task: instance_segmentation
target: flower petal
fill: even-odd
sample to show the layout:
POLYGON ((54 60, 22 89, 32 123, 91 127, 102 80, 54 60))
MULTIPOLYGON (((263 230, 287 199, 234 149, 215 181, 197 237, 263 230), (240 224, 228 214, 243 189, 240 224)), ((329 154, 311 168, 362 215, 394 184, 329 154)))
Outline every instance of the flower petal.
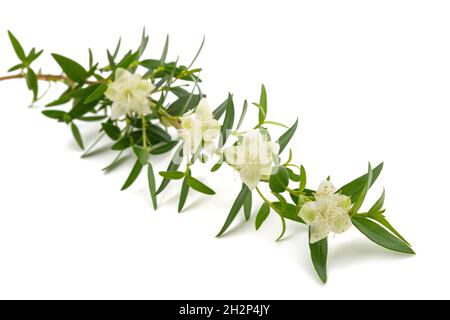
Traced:
POLYGON ((250 190, 254 189, 258 184, 260 180, 261 175, 260 174, 260 169, 258 165, 244 165, 240 170, 240 177, 243 183, 245 183, 250 190))
POLYGON ((132 74, 127 70, 123 68, 118 68, 115 72, 115 83, 127 83, 131 80, 132 76, 132 74))
POLYGON ((212 118, 212 113, 207 102, 205 98, 202 98, 196 108, 196 110, 195 114, 198 119, 203 120, 208 120, 208 119, 212 118))
POLYGON ((111 120, 117 120, 121 117, 125 115, 127 112, 122 108, 120 104, 114 103, 112 105, 111 120))
POLYGON ((225 148, 224 151, 225 158, 228 163, 235 166, 240 166, 244 164, 245 157, 244 150, 242 146, 230 146, 232 147, 225 148))
POLYGON ((318 223, 310 226, 310 243, 312 244, 317 242, 323 239, 327 238, 328 235, 330 231, 330 228, 327 223, 318 223))
POLYGON ((351 219, 349 215, 348 214, 348 210, 341 209, 336 212, 336 213, 334 217, 332 218, 331 223, 331 229, 334 233, 339 234, 344 232, 348 230, 352 225, 351 219))
POLYGON ((330 181, 326 180, 324 181, 322 181, 319 186, 315 195, 316 198, 324 198, 330 196, 334 194, 336 190, 332 183, 330 181))
POLYGON ((317 220, 318 216, 318 210, 316 205, 315 202, 307 202, 305 203, 304 203, 298 215, 306 224, 310 225, 312 224, 317 220))

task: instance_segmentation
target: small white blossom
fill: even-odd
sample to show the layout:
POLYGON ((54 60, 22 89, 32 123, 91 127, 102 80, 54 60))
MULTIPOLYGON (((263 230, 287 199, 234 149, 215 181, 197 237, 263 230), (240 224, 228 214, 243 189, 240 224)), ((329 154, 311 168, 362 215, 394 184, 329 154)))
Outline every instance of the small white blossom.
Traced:
POLYGON ((249 189, 254 189, 262 178, 264 180, 268 180, 272 172, 274 160, 278 159, 279 145, 270 141, 269 136, 264 135, 258 130, 247 131, 238 145, 229 147, 224 150, 226 161, 240 173, 240 177, 243 183, 247 185, 249 189))
POLYGON ((337 234, 343 233, 350 228, 352 224, 349 214, 351 206, 351 199, 347 196, 335 193, 336 191, 334 187, 330 181, 322 181, 315 195, 315 201, 307 202, 303 205, 298 215, 310 226, 311 235, 310 236, 310 243, 315 243, 327 237, 330 232, 337 234))
POLYGON ((113 102, 111 119, 116 120, 125 115, 135 113, 139 115, 144 115, 151 112, 149 98, 155 87, 150 81, 142 79, 142 77, 138 74, 133 74, 122 68, 118 68, 115 73, 115 80, 111 83, 109 85, 104 95, 113 102))
POLYGON ((202 98, 199 103, 194 114, 189 116, 186 116, 181 119, 181 129, 178 130, 180 136, 184 142, 183 148, 184 154, 188 157, 197 152, 200 147, 207 151, 210 155, 214 153, 216 149, 216 143, 213 141, 218 138, 220 134, 220 125, 218 121, 212 117, 213 115, 207 103, 206 99, 202 98))

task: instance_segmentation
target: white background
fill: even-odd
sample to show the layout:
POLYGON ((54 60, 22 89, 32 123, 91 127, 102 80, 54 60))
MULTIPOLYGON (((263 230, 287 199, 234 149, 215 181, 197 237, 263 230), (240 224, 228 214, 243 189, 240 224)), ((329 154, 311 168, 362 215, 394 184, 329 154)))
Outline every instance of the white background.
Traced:
MULTIPOLYGON (((82 160, 67 127, 41 116, 39 108, 27 108, 31 98, 23 80, 0 83, 1 110, 0 211, 0 298, 224 298, 245 299, 356 298, 449 298, 450 262, 447 234, 450 222, 448 203, 450 188, 449 182, 450 28, 450 2, 443 1, 225 1, 221 4, 216 1, 15 1, 0 3, 0 69, 4 74, 16 61, 5 31, 12 30, 28 50, 33 46, 46 49, 46 55, 37 62, 46 73, 58 70, 48 53, 57 52, 87 64, 87 48, 91 47, 99 60, 106 62, 105 49, 114 47, 120 35, 127 50, 137 46, 142 28, 146 26, 151 38, 147 56, 158 58, 167 32, 171 37, 170 57, 188 63, 196 51, 205 33, 207 41, 197 65, 203 67, 203 87, 212 106, 218 105, 230 90, 239 105, 244 97, 257 101, 261 82, 267 86, 269 98, 269 118, 290 123, 299 116, 300 126, 292 146, 297 161, 305 165, 309 175, 309 186, 313 188, 329 174, 338 187, 365 172, 368 160, 375 164, 385 160, 385 169, 368 199, 375 200, 385 186, 387 217, 413 245, 418 255, 411 257, 389 252, 373 244, 354 229, 330 239, 328 284, 321 285, 310 263, 305 228, 290 223, 285 241, 274 242, 280 227, 278 219, 272 215, 259 232, 254 231, 254 221, 244 224, 241 217, 225 237, 215 238, 240 187, 239 178, 226 168, 213 175, 196 167, 194 172, 219 193, 213 198, 191 192, 184 214, 175 213, 180 184, 173 183, 161 197, 159 211, 152 211, 144 175, 126 192, 119 191, 132 162, 106 176, 100 169, 112 159, 113 153, 104 152, 82 160)), ((86 143, 92 142, 96 137, 94 128, 83 126, 86 143)), ((154 160, 159 171, 165 168, 167 158, 154 160)), ((53 87, 48 94, 53 98, 60 90, 53 87)))

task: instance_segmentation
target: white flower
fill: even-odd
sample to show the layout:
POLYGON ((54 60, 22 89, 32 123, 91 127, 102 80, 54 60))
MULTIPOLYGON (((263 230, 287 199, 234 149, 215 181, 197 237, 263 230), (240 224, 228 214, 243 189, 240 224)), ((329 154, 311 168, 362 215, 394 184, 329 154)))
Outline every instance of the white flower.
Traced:
POLYGON ((347 196, 335 193, 336 190, 330 181, 322 181, 315 195, 315 201, 305 203, 302 207, 298 215, 310 226, 310 243, 315 243, 327 237, 330 232, 334 232, 336 235, 342 233, 349 229, 352 225, 349 213, 351 205, 351 199, 347 196))
POLYGON ((229 147, 224 150, 226 161, 237 170, 239 171, 241 180, 247 185, 249 189, 254 189, 261 179, 268 180, 272 172, 272 163, 277 159, 279 150, 279 145, 270 141, 269 137, 262 134, 258 129, 247 131, 238 145, 229 147))
POLYGON ((144 115, 151 112, 149 98, 152 92, 155 88, 153 84, 150 81, 142 79, 141 75, 129 73, 126 69, 118 68, 115 74, 115 80, 111 83, 109 85, 104 95, 113 102, 111 119, 116 120, 125 115, 135 113, 139 115, 144 115))
POLYGON ((195 114, 181 118, 181 129, 178 130, 180 136, 184 142, 184 154, 188 157, 197 152, 200 147, 205 150, 210 154, 214 153, 216 149, 216 145, 214 140, 218 138, 220 134, 220 125, 218 121, 212 117, 213 115, 207 103, 206 99, 202 98, 196 108, 195 114))

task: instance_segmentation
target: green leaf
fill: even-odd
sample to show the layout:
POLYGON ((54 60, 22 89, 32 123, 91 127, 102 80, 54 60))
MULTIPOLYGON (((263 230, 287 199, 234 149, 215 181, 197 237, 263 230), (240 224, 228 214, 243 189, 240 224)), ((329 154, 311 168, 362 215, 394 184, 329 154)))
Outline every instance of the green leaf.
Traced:
POLYGON ((293 170, 287 167, 288 168, 284 168, 287 170, 289 177, 290 180, 295 182, 299 182, 300 180, 300 175, 296 174, 293 170))
POLYGON ((355 227, 368 238, 372 241, 381 246, 394 251, 410 254, 416 254, 405 242, 400 239, 396 237, 381 226, 367 218, 358 216, 352 216, 352 222, 355 227))
POLYGON ((211 172, 215 172, 219 170, 221 167, 223 163, 223 160, 222 159, 218 159, 220 160, 211 168, 211 172))
POLYGON ((145 28, 143 28, 142 36, 141 38, 141 42, 138 49, 137 50, 137 58, 141 57, 143 53, 144 53, 147 46, 148 45, 149 37, 146 35, 145 28))
POLYGON ((180 195, 178 206, 178 212, 180 213, 183 209, 184 205, 185 205, 189 190, 189 186, 187 182, 187 177, 185 177, 185 179, 183 181, 181 190, 180 195))
MULTIPOLYGON (((309 243, 311 258, 314 267, 319 277, 325 285, 327 281, 327 262, 328 248, 328 244, 327 237, 313 244, 309 243)), ((311 232, 309 230, 309 238, 311 232)))
POLYGON ((78 120, 86 122, 95 122, 105 120, 107 116, 103 115, 99 116, 83 116, 78 118, 78 120))
POLYGON ((113 140, 117 140, 119 139, 121 135, 121 131, 119 127, 110 122, 101 123, 103 131, 113 140))
POLYGON ((147 132, 148 138, 150 141, 152 145, 159 144, 157 143, 164 142, 168 142, 172 141, 171 135, 167 133, 164 129, 157 125, 149 123, 147 128, 147 132))
POLYGON ((369 210, 369 213, 375 213, 379 211, 383 208, 385 197, 385 190, 383 189, 382 195, 380 197, 369 210))
POLYGON ((284 197, 281 194, 274 192, 271 193, 280 201, 276 203, 281 205, 280 206, 274 205, 273 206, 276 212, 281 214, 282 212, 286 210, 287 206, 287 202, 284 197))
MULTIPOLYGON (((348 196, 352 198, 352 202, 355 202, 359 196, 360 192, 363 190, 367 180, 367 174, 361 176, 340 188, 338 192, 344 195, 348 196)), ((383 167, 383 163, 380 163, 379 165, 372 170, 372 177, 371 186, 373 185, 379 176, 381 172, 383 167)))
POLYGON ((175 140, 168 142, 157 145, 151 149, 150 153, 153 154, 163 154, 171 150, 176 146, 178 145, 179 141, 180 140, 175 140))
POLYGON ((233 127, 234 121, 234 115, 235 115, 233 99, 231 94, 229 94, 227 102, 225 116, 221 130, 221 138, 222 145, 225 145, 227 139, 233 127))
POLYGON ((82 138, 79 130, 77 126, 72 121, 71 126, 71 130, 74 138, 81 149, 84 150, 84 146, 82 138))
POLYGON ((61 105, 68 103, 71 99, 71 96, 68 94, 63 93, 58 99, 57 99, 47 104, 46 107, 51 107, 61 105))
MULTIPOLYGON (((183 145, 180 145, 180 146, 176 151, 166 171, 168 172, 171 171, 176 171, 179 167, 181 163, 180 159, 183 155, 183 145)), ((168 185, 170 183, 171 179, 164 178, 159 187, 157 191, 157 194, 161 193, 168 185)))
POLYGON ((12 67, 9 70, 8 68, 8 72, 10 72, 18 70, 24 68, 24 64, 22 63, 18 64, 17 64, 12 67))
POLYGON ((89 59, 89 68, 92 68, 94 63, 93 57, 93 53, 91 48, 88 49, 89 59))
POLYGON ((158 173, 164 178, 172 180, 179 180, 185 177, 185 173, 180 171, 162 171, 158 173))
POLYGON ((272 205, 277 209, 275 210, 285 218, 299 223, 305 224, 305 223, 298 215, 300 208, 295 205, 288 203, 284 205, 282 203, 278 202, 273 202, 272 205))
POLYGON ((189 65, 188 69, 189 68, 191 68, 199 56, 203 48, 205 41, 205 35, 202 40, 201 44, 196 54, 193 59, 189 65))
POLYGON ((160 61, 160 65, 162 65, 164 64, 168 53, 169 43, 169 35, 167 35, 166 38, 163 50, 161 56, 160 61))
POLYGON ((26 56, 23 48, 20 43, 17 39, 12 33, 11 31, 8 31, 8 34, 12 45, 17 56, 22 62, 26 62, 27 57, 26 56))
POLYGON ((381 224, 399 238, 403 241, 409 246, 411 247, 410 243, 392 226, 382 214, 375 214, 377 215, 372 215, 368 216, 369 218, 378 222, 381 224))
POLYGON ((157 207, 156 186, 155 183, 154 171, 150 162, 148 162, 147 167, 148 170, 147 171, 149 191, 151 196, 153 207, 156 211, 157 207))
POLYGON ((213 111, 213 115, 214 119, 219 120, 221 117, 225 112, 227 108, 228 100, 228 98, 223 102, 213 111))
POLYGON ((226 220, 223 226, 220 231, 217 235, 217 237, 219 237, 224 234, 236 217, 238 213, 242 207, 247 196, 247 195, 250 191, 246 185, 242 183, 242 188, 239 194, 234 202, 226 220))
POLYGON ((354 214, 358 212, 358 211, 361 207, 364 201, 372 182, 372 168, 370 162, 368 165, 368 170, 367 179, 365 184, 353 206, 351 209, 350 214, 354 214))
POLYGON ((190 93, 188 91, 181 87, 172 87, 171 86, 170 91, 179 98, 185 96, 189 95, 190 93))
POLYGON ((132 185, 139 175, 143 167, 140 161, 138 160, 137 160, 134 165, 126 181, 122 187, 121 190, 125 190, 126 189, 132 185))
POLYGON ((41 112, 43 113, 42 114, 49 118, 56 119, 62 121, 64 120, 64 117, 68 114, 64 111, 56 110, 45 110, 41 112))
POLYGON ((293 136, 297 128, 298 124, 298 118, 295 123, 281 136, 279 138, 277 141, 277 142, 280 146, 279 154, 280 153, 281 155, 282 152, 286 147, 293 136))
POLYGON ((125 136, 112 145, 111 148, 112 150, 121 151, 119 150, 124 150, 130 147, 131 146, 131 142, 129 137, 127 136, 125 136))
POLYGON ((37 77, 34 71, 30 68, 27 69, 26 78, 27 86, 33 93, 33 101, 36 101, 38 93, 38 84, 37 77))
POLYGON ((148 163, 149 155, 148 151, 143 148, 143 147, 136 145, 134 146, 133 147, 133 151, 135 154, 139 162, 144 166, 148 163))
POLYGON ((244 102, 244 103, 240 118, 239 119, 236 129, 237 131, 240 128, 245 117, 248 107, 248 104, 246 99, 244 102))
POLYGON ((117 70, 119 68, 127 69, 132 63, 136 61, 138 54, 138 52, 133 53, 131 50, 126 54, 125 54, 121 61, 120 61, 114 69, 115 70, 117 70))
POLYGON ((203 183, 196 179, 190 176, 186 176, 186 178, 185 178, 188 185, 193 189, 199 192, 209 195, 214 195, 215 193, 215 191, 210 188, 203 183))
POLYGON ((27 59, 28 65, 29 65, 39 57, 43 52, 43 50, 41 50, 37 52, 35 48, 32 48, 32 49, 28 55, 27 59))
POLYGON ((264 85, 262 85, 261 90, 259 106, 260 107, 259 112, 259 122, 260 124, 264 122, 267 114, 267 96, 266 89, 264 85))
POLYGON ((303 165, 301 165, 300 168, 300 179, 299 192, 303 192, 305 189, 307 181, 306 171, 303 165))
POLYGON ((247 222, 249 220, 251 216, 252 204, 252 192, 248 192, 248 193, 246 197, 243 205, 244 209, 244 215, 247 222))
POLYGON ((289 183, 289 175, 286 169, 282 166, 278 166, 277 171, 273 174, 270 176, 269 185, 270 188, 273 192, 280 193, 285 191, 289 183))
POLYGON ((268 204, 265 201, 261 206, 258 212, 256 217, 255 224, 256 230, 258 230, 267 218, 270 212, 270 208, 268 204))
POLYGON ((84 103, 87 104, 99 100, 104 94, 108 87, 109 86, 105 83, 101 83, 85 100, 84 103))
POLYGON ((88 73, 80 64, 73 60, 58 54, 53 53, 55 54, 52 54, 53 57, 60 66, 61 68, 68 77, 75 82, 80 83, 84 83, 88 75, 88 73))
POLYGON ((181 115, 193 109, 199 104, 201 97, 201 95, 197 95, 191 94, 190 95, 181 97, 177 100, 172 103, 167 109, 167 111, 170 115, 177 116, 181 115))

